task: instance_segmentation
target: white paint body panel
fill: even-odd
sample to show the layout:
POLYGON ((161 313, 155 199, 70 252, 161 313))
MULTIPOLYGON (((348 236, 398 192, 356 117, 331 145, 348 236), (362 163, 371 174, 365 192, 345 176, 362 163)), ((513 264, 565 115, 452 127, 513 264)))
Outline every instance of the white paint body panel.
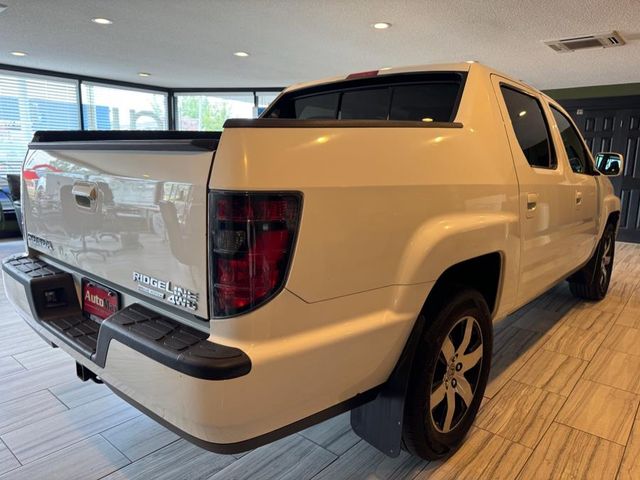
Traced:
POLYGON ((206 208, 207 182, 212 160, 212 151, 191 152, 80 150, 34 150, 29 153, 22 169, 30 175, 23 175, 23 200, 25 221, 29 233, 51 242, 52 249, 30 240, 30 247, 66 264, 135 292, 139 292, 138 283, 133 280, 133 272, 140 272, 191 290, 199 295, 198 308, 193 311, 187 308, 179 307, 186 312, 207 318, 207 279, 206 208), (95 188, 97 195, 92 209, 79 208, 72 192, 74 185, 88 185, 95 188))
MULTIPOLYGON (((136 401, 189 434, 214 443, 233 443, 262 435, 320 411, 384 383, 395 366, 416 319, 434 283, 447 268, 462 261, 497 251, 502 259, 501 279, 493 315, 497 320, 526 303, 580 266, 592 253, 609 214, 621 208, 608 179, 603 176, 587 179, 571 173, 565 156, 559 158, 560 168, 552 174, 534 173, 516 149, 490 71, 482 65, 447 65, 448 70, 469 71, 456 120, 463 128, 233 128, 223 131, 208 184, 208 160, 204 155, 185 158, 174 154, 98 155, 81 159, 110 178, 148 174, 153 181, 173 181, 192 186, 196 201, 203 205, 206 188, 243 191, 294 190, 303 193, 303 212, 291 269, 282 293, 258 309, 236 317, 211 321, 210 340, 242 349, 251 358, 252 368, 248 375, 228 381, 204 381, 181 375, 115 342, 103 370, 63 345, 73 356, 136 401), (523 215, 527 194, 533 187, 540 196, 539 209, 531 219, 523 215), (576 210, 573 197, 576 188, 584 191, 582 209, 576 210)), ((84 259, 72 264, 132 289, 129 270, 134 266, 205 293, 206 225, 203 212, 189 226, 197 234, 187 246, 193 260, 182 264, 166 245, 129 255, 121 251, 123 264, 84 259)), ((72 247, 67 227, 75 223, 65 218, 62 229, 30 212, 26 227, 64 246, 66 253, 72 247)), ((30 317, 14 281, 5 275, 7 294, 25 317, 30 317)), ((68 161, 69 152, 60 152, 56 161, 68 161)), ((546 105, 551 100, 530 89, 546 105)), ((529 88, 503 76, 504 80, 524 89, 529 88)), ((30 156, 26 164, 43 161, 30 156)))

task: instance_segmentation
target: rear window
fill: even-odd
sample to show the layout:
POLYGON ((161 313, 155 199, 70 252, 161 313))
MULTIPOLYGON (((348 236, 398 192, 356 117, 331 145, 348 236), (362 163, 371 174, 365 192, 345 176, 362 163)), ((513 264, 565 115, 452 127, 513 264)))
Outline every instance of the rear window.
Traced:
POLYGON ((388 118, 389 100, 390 92, 387 87, 382 89, 367 89, 348 91, 343 94, 338 118, 350 120, 365 119, 376 119, 383 120, 388 118))
POLYGON ((331 119, 336 118, 340 96, 338 93, 333 93, 329 94, 319 95, 312 97, 301 98, 295 101, 295 108, 296 118, 303 119, 331 119))
POLYGON ((464 78, 463 74, 455 73, 435 73, 433 74, 410 74, 354 80, 296 91, 284 95, 264 114, 263 118, 350 120, 393 120, 451 122, 455 116, 464 78))

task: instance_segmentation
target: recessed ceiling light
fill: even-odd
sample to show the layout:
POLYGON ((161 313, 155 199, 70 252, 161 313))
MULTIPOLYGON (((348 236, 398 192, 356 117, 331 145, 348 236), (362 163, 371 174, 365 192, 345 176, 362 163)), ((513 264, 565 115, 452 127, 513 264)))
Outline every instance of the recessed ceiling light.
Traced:
POLYGON ((92 18, 91 21, 97 24, 104 25, 109 25, 113 23, 113 21, 109 19, 105 18, 98 17, 96 18, 92 18))
POLYGON ((151 74, 147 72, 140 72, 139 71, 138 76, 143 77, 147 77, 151 76, 151 74))
POLYGON ((465 63, 469 64, 473 64, 478 62, 475 60, 468 60, 466 61, 465 62, 465 63))
POLYGON ((378 22, 376 23, 375 23, 371 26, 375 29, 387 29, 391 27, 391 23, 385 22, 378 22))
POLYGON ((378 70, 380 71, 386 71, 391 69, 393 67, 383 67, 378 70))
POLYGON ((11 55, 19 57, 23 57, 27 55, 27 53, 20 51, 13 51, 12 50, 11 55))
POLYGON ((242 51, 237 51, 239 52, 234 52, 233 56, 234 55, 238 57, 248 57, 250 54, 246 52, 242 51))

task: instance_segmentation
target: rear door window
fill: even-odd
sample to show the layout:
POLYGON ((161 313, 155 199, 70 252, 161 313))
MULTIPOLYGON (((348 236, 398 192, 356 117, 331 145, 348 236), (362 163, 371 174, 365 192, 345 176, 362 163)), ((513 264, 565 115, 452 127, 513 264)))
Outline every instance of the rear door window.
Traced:
POLYGON ((556 168, 557 164, 551 144, 548 126, 540 104, 536 98, 507 86, 502 86, 501 89, 515 135, 527 161, 532 167, 545 168, 556 168))

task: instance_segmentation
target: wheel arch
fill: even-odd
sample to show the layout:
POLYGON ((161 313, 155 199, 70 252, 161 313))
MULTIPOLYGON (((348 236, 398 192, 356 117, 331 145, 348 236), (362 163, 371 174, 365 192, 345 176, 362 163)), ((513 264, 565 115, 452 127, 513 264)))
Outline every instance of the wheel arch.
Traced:
POLYGON ((450 294, 452 288, 473 288, 480 292, 489 307, 489 312, 495 312, 502 283, 503 253, 498 250, 464 260, 449 267, 441 274, 431 289, 407 339, 401 354, 388 380, 383 384, 374 400, 353 410, 351 414, 351 426, 359 436, 384 453, 393 457, 399 455, 401 448, 405 400, 415 355, 426 325, 450 294))
POLYGON ((486 302, 490 312, 495 312, 499 302, 499 298, 503 277, 504 253, 500 251, 495 251, 464 260, 449 267, 439 276, 426 299, 422 310, 441 307, 441 300, 448 289, 465 287, 475 289, 482 295, 486 302))

